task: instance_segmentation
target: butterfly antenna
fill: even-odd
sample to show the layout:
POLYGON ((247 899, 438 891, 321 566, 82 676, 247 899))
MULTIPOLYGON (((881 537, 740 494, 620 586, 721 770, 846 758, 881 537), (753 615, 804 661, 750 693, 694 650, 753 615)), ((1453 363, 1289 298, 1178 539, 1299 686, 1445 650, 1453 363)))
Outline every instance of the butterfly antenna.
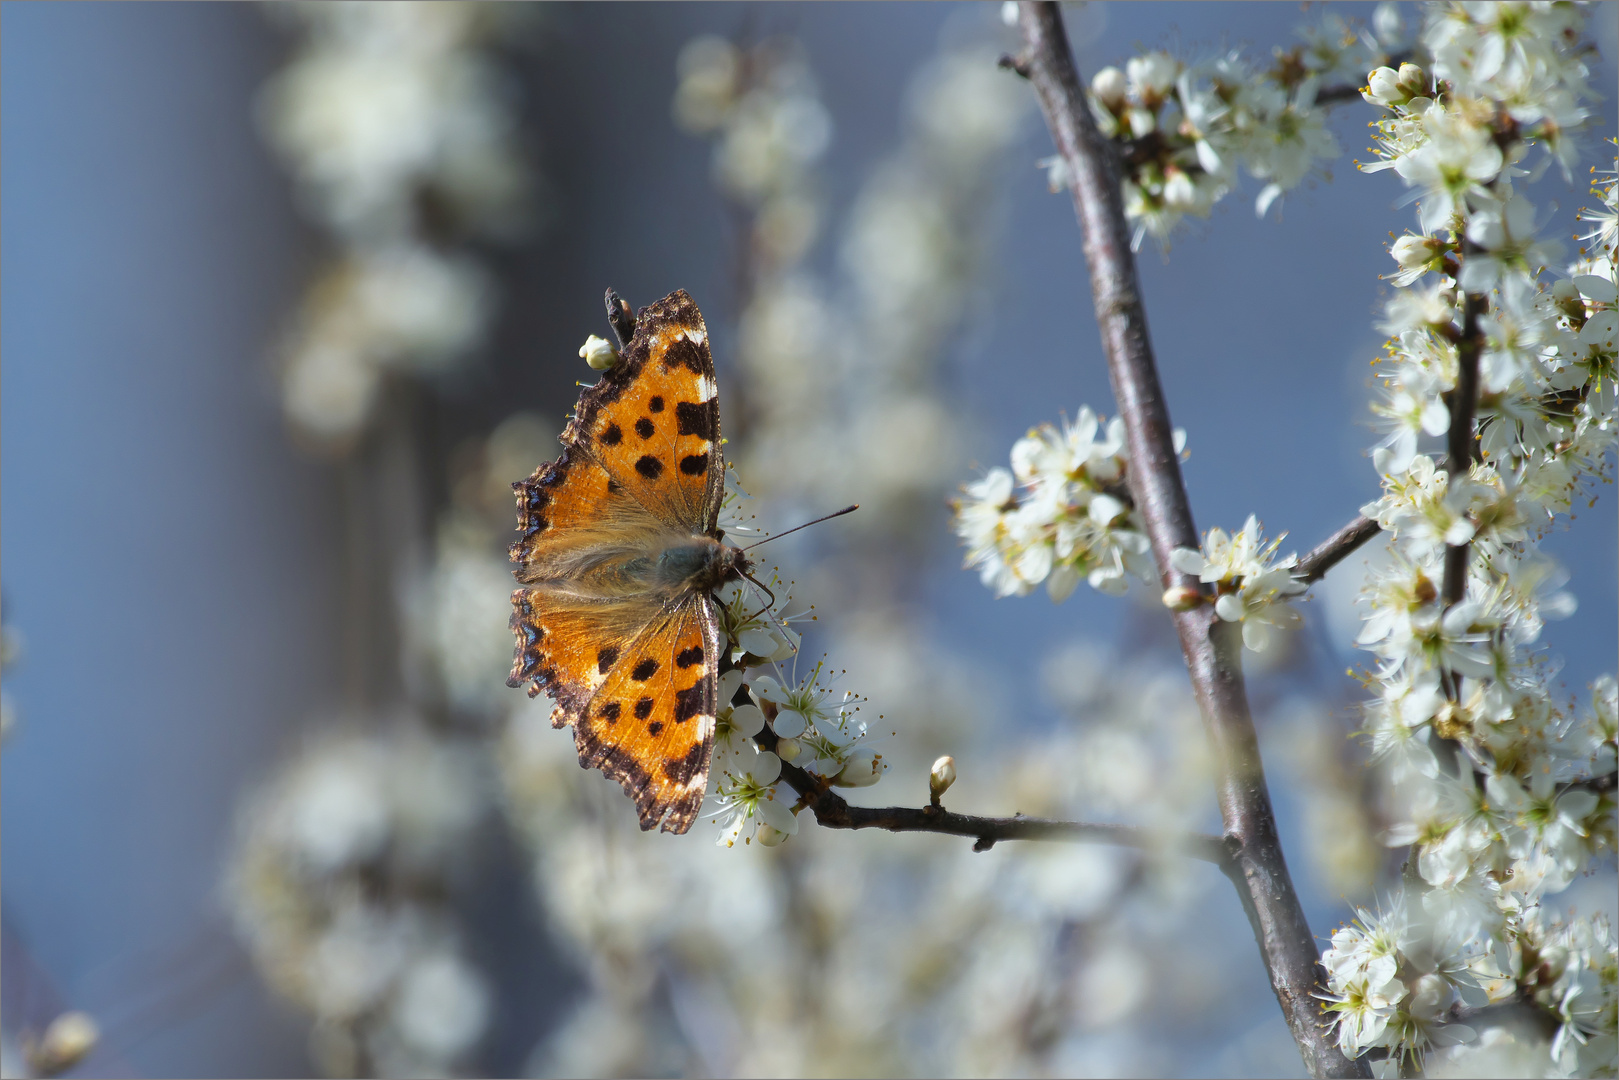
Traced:
POLYGON ((743 552, 783 536, 818 523, 850 513, 859 508, 857 503, 837 511, 823 516, 769 537, 741 549, 743 552))
POLYGON ((765 592, 769 597, 769 602, 766 607, 748 617, 750 620, 757 617, 775 606, 776 599, 772 590, 766 585, 750 573, 744 572, 743 576, 757 587, 765 592))

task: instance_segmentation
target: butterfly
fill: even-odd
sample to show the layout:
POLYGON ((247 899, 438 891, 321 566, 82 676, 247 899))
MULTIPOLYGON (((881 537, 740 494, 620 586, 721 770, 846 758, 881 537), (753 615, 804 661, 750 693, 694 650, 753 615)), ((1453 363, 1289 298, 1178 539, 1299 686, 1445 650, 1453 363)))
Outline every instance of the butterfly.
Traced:
MULTIPOLYGON (((553 698, 553 727, 572 725, 580 764, 618 780, 636 803, 641 828, 684 833, 695 820, 706 792, 716 721, 717 678, 724 642, 712 590, 749 572, 751 564, 741 550, 726 544, 718 525, 725 475, 713 362, 704 318, 683 289, 638 312, 621 358, 598 382, 585 388, 562 435, 563 454, 515 485, 521 538, 509 547, 520 587, 512 596, 516 654, 508 685, 553 698)), ((609 308, 617 327, 629 323, 628 309, 609 291, 609 308)))

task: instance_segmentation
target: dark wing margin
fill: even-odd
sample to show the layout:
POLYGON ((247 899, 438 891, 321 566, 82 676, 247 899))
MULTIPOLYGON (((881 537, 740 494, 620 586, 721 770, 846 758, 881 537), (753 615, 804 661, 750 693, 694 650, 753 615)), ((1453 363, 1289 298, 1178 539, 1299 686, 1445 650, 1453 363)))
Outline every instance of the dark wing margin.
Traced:
POLYGON ((714 531, 724 493, 724 464, 714 367, 706 327, 699 309, 684 290, 677 291, 638 312, 633 335, 619 362, 581 393, 575 412, 562 435, 563 444, 595 459, 621 487, 663 523, 698 535, 714 531))

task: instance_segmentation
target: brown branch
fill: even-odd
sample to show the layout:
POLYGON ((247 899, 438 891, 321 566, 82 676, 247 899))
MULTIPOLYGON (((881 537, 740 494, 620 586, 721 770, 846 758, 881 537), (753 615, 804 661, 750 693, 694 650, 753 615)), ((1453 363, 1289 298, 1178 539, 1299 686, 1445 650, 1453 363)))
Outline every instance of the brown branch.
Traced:
POLYGON ((1316 98, 1316 104, 1334 104, 1342 102, 1362 100, 1361 87, 1346 84, 1325 87, 1318 91, 1316 98))
POLYGON ((1380 527, 1375 520, 1360 516, 1333 534, 1303 557, 1294 568, 1294 575, 1307 583, 1313 583, 1321 579, 1330 569, 1380 532, 1380 527))
MULTIPOLYGON (((1169 559, 1175 548, 1199 546, 1173 443, 1172 428, 1156 370, 1124 213, 1114 148, 1092 122, 1057 4, 1022 0, 1018 18, 1026 47, 1016 63, 1035 87, 1049 128, 1072 179, 1071 190, 1083 235, 1095 309, 1115 396, 1126 426, 1130 457, 1129 480, 1152 545, 1163 587, 1196 585, 1195 579, 1173 569, 1169 559)), ((1216 757, 1218 795, 1227 841, 1234 846, 1232 878, 1247 910, 1283 1016, 1311 1073, 1316 1076, 1370 1076, 1367 1064, 1343 1057, 1313 995, 1325 988, 1317 948, 1290 877, 1278 836, 1240 666, 1241 642, 1232 625, 1222 626, 1209 605, 1173 614, 1193 686, 1216 757)))
POLYGON ((1575 789, 1581 789, 1597 794, 1612 792, 1619 786, 1619 772, 1611 772, 1586 778, 1578 779, 1557 785, 1559 792, 1575 789))
POLYGON ((954 813, 939 807, 853 807, 818 777, 783 761, 782 776, 814 814, 819 826, 840 829, 878 828, 893 832, 927 832, 974 838, 973 851, 987 851, 998 842, 1016 840, 1098 843, 1178 854, 1223 866, 1231 860, 1231 853, 1225 841, 1212 835, 1152 829, 1139 826, 1053 820, 1018 814, 1004 819, 954 813))
MULTIPOLYGON (((1478 396, 1478 371, 1484 333, 1479 321, 1487 307, 1483 295, 1469 293, 1464 304, 1463 325, 1457 345, 1458 367, 1457 384, 1451 395, 1446 467, 1450 491, 1469 473, 1477 451, 1473 424, 1478 396)), ((1442 601, 1447 608, 1461 601, 1465 595, 1470 543, 1446 548, 1441 594, 1442 601)))

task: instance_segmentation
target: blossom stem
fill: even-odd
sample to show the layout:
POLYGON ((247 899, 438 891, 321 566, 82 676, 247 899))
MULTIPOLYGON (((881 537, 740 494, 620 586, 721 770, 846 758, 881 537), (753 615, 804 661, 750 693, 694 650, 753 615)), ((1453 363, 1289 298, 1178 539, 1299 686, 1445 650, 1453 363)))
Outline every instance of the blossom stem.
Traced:
MULTIPOLYGON (((1021 0, 1018 15, 1025 48, 1009 65, 1026 75, 1035 89, 1057 149, 1067 166, 1090 276, 1095 310, 1117 403, 1125 422, 1130 458, 1129 476, 1165 588, 1196 584, 1196 578, 1174 569, 1170 557, 1176 548, 1200 548, 1179 468, 1168 411, 1156 370, 1130 244, 1114 147, 1097 129, 1088 108, 1057 3, 1021 0)), ((1321 1017, 1315 995, 1326 988, 1315 942, 1292 883, 1278 836, 1240 666, 1241 641, 1234 624, 1222 624, 1209 605, 1173 614, 1193 685, 1216 755, 1218 795, 1226 837, 1234 848, 1232 877, 1249 916, 1281 1010, 1309 1071, 1315 1076, 1370 1076, 1367 1064, 1346 1058, 1321 1017)))
MULTIPOLYGON (((1018 814, 1011 817, 994 818, 954 813, 936 805, 921 807, 854 807, 813 774, 783 761, 780 774, 814 813, 819 826, 841 829, 878 828, 893 832, 928 832, 975 838, 973 851, 986 851, 1001 841, 1020 840, 1108 844, 1183 855, 1225 867, 1233 860, 1227 841, 1213 835, 1148 828, 1140 826, 1045 819, 1018 814)), ((776 741, 767 728, 756 737, 759 744, 769 750, 776 741)))
POLYGON ((1295 576, 1307 583, 1313 583, 1321 579, 1334 566, 1380 532, 1380 525, 1374 520, 1361 515, 1348 524, 1339 529, 1301 559, 1294 569, 1295 576))

